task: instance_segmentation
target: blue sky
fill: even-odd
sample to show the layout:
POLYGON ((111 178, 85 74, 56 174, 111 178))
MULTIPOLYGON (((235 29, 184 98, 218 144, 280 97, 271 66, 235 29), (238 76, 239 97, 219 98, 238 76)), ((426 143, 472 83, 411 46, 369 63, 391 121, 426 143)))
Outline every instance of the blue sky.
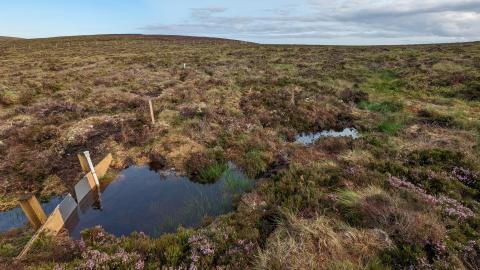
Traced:
POLYGON ((399 44, 466 41, 480 40, 480 0, 287 0, 246 0, 240 1, 226 0, 222 1, 214 0, 199 1, 189 0, 79 0, 75 1, 59 0, 0 0, 0 36, 13 36, 31 38, 71 35, 117 33, 168 34, 212 36, 238 39, 264 43, 331 44, 399 44))

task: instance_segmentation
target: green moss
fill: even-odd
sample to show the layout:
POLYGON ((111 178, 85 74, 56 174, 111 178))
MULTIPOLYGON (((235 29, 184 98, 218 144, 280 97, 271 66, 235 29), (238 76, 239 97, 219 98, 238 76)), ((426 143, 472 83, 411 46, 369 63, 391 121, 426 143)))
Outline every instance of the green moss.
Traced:
POLYGON ((397 135, 398 131, 399 131, 404 127, 405 123, 402 121, 397 120, 393 118, 389 118, 380 123, 377 128, 379 131, 387 134, 393 136, 397 135))
POLYGON ((403 80, 399 79, 395 72, 389 70, 385 70, 385 71, 380 72, 375 75, 373 81, 372 79, 369 85, 369 86, 376 91, 383 92, 389 92, 398 91, 402 89, 406 84, 403 80))

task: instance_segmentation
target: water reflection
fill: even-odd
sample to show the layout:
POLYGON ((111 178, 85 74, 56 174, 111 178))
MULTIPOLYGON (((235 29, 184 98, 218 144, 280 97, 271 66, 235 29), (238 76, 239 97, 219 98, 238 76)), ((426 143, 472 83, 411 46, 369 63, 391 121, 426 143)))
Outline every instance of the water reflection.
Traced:
POLYGON ((158 173, 146 167, 131 167, 125 170, 113 181, 107 185, 102 187, 101 198, 101 211, 96 207, 91 207, 93 203, 97 201, 96 192, 92 191, 87 200, 82 201, 77 211, 66 226, 74 238, 79 238, 81 230, 100 225, 107 231, 118 236, 127 235, 135 231, 141 231, 152 236, 157 236, 163 233, 175 231, 178 226, 191 227, 199 226, 204 217, 221 215, 233 210, 235 198, 252 187, 253 182, 245 177, 234 165, 230 164, 229 168, 215 184, 203 184, 192 182, 186 177, 177 176, 174 172, 164 172, 158 173))

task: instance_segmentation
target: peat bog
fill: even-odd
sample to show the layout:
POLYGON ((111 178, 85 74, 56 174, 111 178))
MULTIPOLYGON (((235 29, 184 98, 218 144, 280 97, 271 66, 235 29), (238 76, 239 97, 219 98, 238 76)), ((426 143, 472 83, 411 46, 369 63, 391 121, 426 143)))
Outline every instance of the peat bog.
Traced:
POLYGON ((182 269, 411 269, 477 269, 480 262, 480 43, 403 46, 320 46, 264 45, 220 39, 130 35, 109 35, 25 40, 0 40, 0 210, 15 209, 19 197, 26 192, 34 192, 41 200, 68 193, 82 175, 76 154, 89 149, 97 159, 111 152, 114 156, 113 169, 121 173, 118 179, 104 186, 103 213, 87 205, 73 230, 74 240, 66 231, 56 236, 42 235, 24 261, 16 262, 14 258, 34 233, 28 226, 0 232, 0 269, 91 269, 92 264, 101 269, 171 268, 182 269), (250 181, 234 181, 224 173, 233 163, 250 181), (224 186, 234 187, 239 192, 225 200, 224 186), (150 122, 149 99, 153 101, 156 124, 150 122), (147 170, 146 164, 153 164, 157 172, 147 170), (174 167, 176 174, 160 174, 174 167), (99 223, 105 227, 87 228, 99 223))
POLYGON ((196 183, 185 177, 177 176, 174 172, 166 171, 156 172, 147 167, 132 166, 124 170, 112 181, 102 186, 100 203, 97 197, 88 200, 79 207, 77 211, 66 224, 72 238, 79 238, 81 230, 100 226, 107 232, 117 236, 129 235, 134 232, 141 232, 153 237, 157 237, 164 233, 175 232, 179 226, 187 228, 194 228, 199 226, 204 218, 213 218, 221 214, 228 213, 234 209, 234 202, 244 192, 251 189, 253 182, 245 177, 242 173, 233 166, 228 168, 215 183, 206 184, 196 183))

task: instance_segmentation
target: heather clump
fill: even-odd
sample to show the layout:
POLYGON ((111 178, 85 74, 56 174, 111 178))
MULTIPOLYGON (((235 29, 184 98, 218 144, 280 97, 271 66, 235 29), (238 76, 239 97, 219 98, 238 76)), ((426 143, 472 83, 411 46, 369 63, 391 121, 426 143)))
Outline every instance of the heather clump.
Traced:
POLYGON ((459 181, 468 186, 470 186, 474 187, 478 186, 478 177, 475 173, 468 169, 466 169, 462 167, 454 167, 452 173, 455 178, 459 181))
POLYGON ((461 221, 474 216, 474 212, 457 201, 444 195, 436 196, 431 195, 427 194, 425 190, 409 182, 396 177, 389 177, 388 181, 392 187, 407 190, 413 193, 429 205, 433 207, 439 207, 443 210, 446 215, 451 217, 456 218, 461 221))
POLYGON ((144 262, 142 258, 136 253, 130 253, 126 252, 122 249, 120 249, 112 255, 96 250, 87 250, 83 252, 81 256, 84 261, 79 265, 77 269, 87 270, 102 269, 127 269, 144 270, 144 262))

